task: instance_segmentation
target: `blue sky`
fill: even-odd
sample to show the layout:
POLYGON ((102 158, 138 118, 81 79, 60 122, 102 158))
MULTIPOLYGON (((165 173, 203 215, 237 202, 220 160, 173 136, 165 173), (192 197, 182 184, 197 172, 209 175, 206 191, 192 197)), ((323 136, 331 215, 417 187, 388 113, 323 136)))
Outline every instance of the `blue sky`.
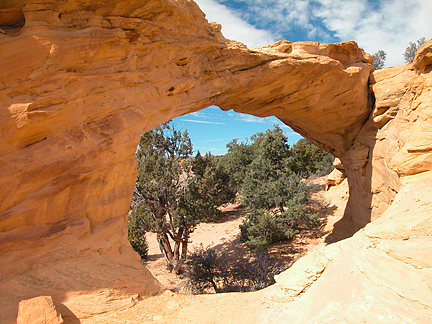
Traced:
POLYGON ((259 132, 265 132, 268 128, 273 128, 275 124, 279 125, 284 132, 288 139, 288 143, 292 145, 298 141, 302 137, 280 121, 275 117, 260 118, 250 115, 237 113, 233 111, 225 112, 214 105, 203 110, 173 119, 174 123, 177 129, 187 130, 193 144, 195 153, 199 150, 203 154, 210 152, 214 155, 222 155, 226 153, 226 145, 233 139, 239 139, 239 141, 244 141, 250 136, 259 132))
MULTIPOLYGON (((404 64, 402 54, 409 43, 423 37, 432 38, 432 0, 275 0, 195 0, 210 21, 216 21, 222 25, 222 32, 226 38, 239 41, 250 47, 271 44, 281 39, 292 41, 301 41, 305 40, 329 43, 354 40, 367 52, 372 54, 381 49, 387 52, 386 67, 404 64)), ((194 145, 194 149, 205 153, 209 151, 216 155, 226 153, 226 144, 235 138, 243 140, 258 132, 262 132, 276 124, 283 125, 274 117, 261 119, 252 116, 230 112, 224 112, 214 106, 201 111, 174 119, 174 123, 179 128, 187 129, 194 145)), ((291 145, 301 137, 285 126, 284 129, 291 145)))

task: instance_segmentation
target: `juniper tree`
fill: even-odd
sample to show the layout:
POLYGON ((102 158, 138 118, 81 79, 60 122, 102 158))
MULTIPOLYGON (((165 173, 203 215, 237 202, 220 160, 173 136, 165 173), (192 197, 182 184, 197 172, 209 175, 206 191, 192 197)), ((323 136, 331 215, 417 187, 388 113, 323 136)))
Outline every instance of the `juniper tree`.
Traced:
POLYGON ((192 145, 187 133, 178 131, 169 122, 141 135, 140 141, 136 155, 138 164, 138 179, 133 193, 132 208, 131 212, 147 231, 151 231, 157 234, 157 239, 161 250, 167 260, 169 268, 181 272, 181 261, 185 258, 189 236, 189 229, 196 224, 196 220, 183 212, 180 203, 188 188, 191 176, 189 158, 192 154, 192 145), (175 242, 172 247, 169 237, 175 242))
POLYGON ((425 37, 423 37, 416 41, 416 43, 410 42, 409 41, 409 46, 406 48, 404 53, 403 54, 404 59, 405 63, 407 63, 413 61, 416 53, 417 51, 420 47, 426 40, 425 37))
POLYGON ((131 204, 130 229, 139 228, 143 231, 150 231, 156 233, 160 249, 167 261, 168 268, 178 273, 182 272, 183 265, 187 255, 190 234, 201 220, 214 218, 219 212, 217 207, 233 199, 234 195, 230 190, 229 177, 221 169, 217 168, 211 156, 192 158, 192 144, 187 131, 180 132, 169 121, 142 135, 140 141, 136 155, 138 164, 138 177, 131 204))
POLYGON ((384 66, 387 54, 385 51, 381 50, 379 50, 372 55, 374 58, 374 60, 372 64, 375 69, 382 69, 384 66))
POLYGON ((254 144, 255 157, 248 167, 241 192, 243 203, 249 212, 246 218, 240 227, 242 241, 246 242, 251 249, 259 249, 275 242, 291 238, 297 233, 299 224, 304 224, 308 226, 318 226, 317 216, 307 207, 310 197, 307 187, 301 175, 307 176, 318 168, 312 166, 323 160, 326 153, 303 141, 295 145, 295 149, 290 148, 287 143, 287 139, 280 127, 276 126, 273 130, 268 130, 264 133, 259 134, 253 138, 254 144))
POLYGON ((230 176, 232 183, 238 191, 239 191, 243 183, 246 173, 247 168, 254 158, 254 150, 252 146, 248 141, 240 142, 236 139, 234 139, 226 145, 228 151, 225 155, 220 158, 219 163, 230 176))

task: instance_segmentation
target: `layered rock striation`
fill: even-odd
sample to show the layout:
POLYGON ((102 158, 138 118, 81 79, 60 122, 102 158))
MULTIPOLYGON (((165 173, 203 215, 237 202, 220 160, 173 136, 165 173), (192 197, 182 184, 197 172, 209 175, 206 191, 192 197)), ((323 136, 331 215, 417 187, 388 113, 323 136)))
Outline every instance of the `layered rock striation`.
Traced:
POLYGON ((65 320, 92 316, 110 309, 132 307, 140 297, 161 293, 163 289, 140 264, 126 240, 128 206, 136 175, 135 151, 140 134, 169 119, 213 105, 261 117, 274 115, 314 143, 335 155, 342 161, 350 186, 350 198, 344 218, 336 225, 333 240, 347 237, 384 213, 401 187, 401 177, 431 170, 430 83, 431 41, 423 45, 412 64, 373 72, 371 65, 372 58, 353 42, 334 44, 280 41, 272 45, 249 49, 240 43, 225 39, 218 24, 209 24, 196 4, 190 0, 104 1, 7 0, 0 4, 0 246, 1 255, 0 287, 3 310, 0 320, 8 322, 16 317, 19 300, 42 296, 53 296, 54 303, 65 320), (99 304, 96 308, 85 307, 90 303, 99 304))

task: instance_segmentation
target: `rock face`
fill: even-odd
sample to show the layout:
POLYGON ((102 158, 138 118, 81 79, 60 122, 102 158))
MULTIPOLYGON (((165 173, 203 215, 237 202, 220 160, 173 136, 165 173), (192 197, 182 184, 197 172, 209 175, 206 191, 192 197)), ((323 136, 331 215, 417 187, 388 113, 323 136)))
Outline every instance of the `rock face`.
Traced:
POLYGON ((348 237, 369 222, 374 220, 381 216, 393 200, 395 195, 400 189, 400 177, 432 170, 432 143, 430 118, 431 110, 431 99, 430 50, 432 46, 432 42, 428 41, 419 50, 413 63, 402 66, 375 71, 370 80, 370 89, 374 97, 374 108, 370 116, 362 128, 352 146, 342 159, 350 185, 350 199, 348 203, 344 218, 335 228, 335 235, 341 237, 348 237))
POLYGON ((382 216, 371 223, 350 238, 327 246, 323 249, 305 257, 277 278, 278 285, 291 296, 297 296, 284 311, 274 314, 273 322, 283 319, 295 323, 432 323, 432 265, 430 255, 432 251, 432 174, 431 171, 402 178, 401 188, 391 205, 382 216))
POLYGON ((140 133, 176 116, 215 104, 224 109, 234 109, 260 116, 275 115, 321 146, 339 156, 344 156, 369 113, 367 84, 371 68, 368 57, 352 42, 339 44, 297 43, 281 42, 271 46, 250 50, 241 44, 224 40, 216 25, 209 25, 193 1, 148 1, 145 6, 116 1, 117 5, 99 4, 83 1, 64 2, 48 1, 38 5, 24 2, 25 26, 17 36, 2 35, 1 54, 0 95, 2 105, 1 170, 5 189, 0 196, 2 217, 0 227, 4 241, 14 242, 22 238, 36 240, 54 226, 64 226, 69 220, 87 222, 90 229, 119 217, 124 217, 136 175, 134 154, 140 133), (23 232, 25 225, 32 228, 23 232))
POLYGON ((335 227, 334 240, 347 237, 381 215, 392 202, 401 185, 401 177, 431 170, 430 84, 431 42, 424 44, 412 64, 371 73, 371 58, 353 42, 334 44, 280 41, 270 46, 248 49, 242 44, 223 38, 219 24, 208 23, 196 4, 190 0, 104 1, 6 0, 0 4, 0 249, 0 299, 2 303, 1 322, 11 322, 16 318, 18 301, 42 295, 50 295, 65 320, 88 317, 115 308, 120 309, 133 306, 139 298, 160 293, 163 289, 139 263, 126 239, 128 205, 136 176, 134 155, 140 134, 171 118, 213 105, 262 117, 274 115, 313 142, 337 156, 343 163, 350 184, 350 198, 344 219, 335 227), (88 309, 89 302, 100 306, 88 309))

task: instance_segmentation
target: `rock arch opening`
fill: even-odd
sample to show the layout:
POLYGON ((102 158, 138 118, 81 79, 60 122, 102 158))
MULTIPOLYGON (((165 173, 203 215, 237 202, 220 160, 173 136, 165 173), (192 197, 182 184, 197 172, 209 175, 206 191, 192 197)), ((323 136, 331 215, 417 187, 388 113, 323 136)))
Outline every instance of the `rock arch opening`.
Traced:
MULTIPOLYGON (((213 283, 217 292, 226 291, 245 291, 264 287, 274 282, 273 275, 283 270, 306 249, 299 247, 305 239, 311 246, 318 243, 318 237, 325 236, 334 221, 334 217, 327 223, 337 206, 329 206, 317 193, 317 187, 325 188, 323 183, 310 178, 323 175, 318 173, 329 169, 332 165, 323 151, 301 139, 300 135, 293 136, 293 131, 274 117, 260 118, 247 114, 241 114, 231 111, 225 112, 213 106, 202 110, 175 118, 168 123, 161 125, 142 136, 137 150, 138 180, 133 192, 129 217, 129 239, 133 248, 140 254, 157 279, 177 291, 187 279, 196 278, 190 273, 205 255, 218 254, 217 259, 204 261, 213 263, 217 284, 213 283), (259 212, 257 208, 269 208, 261 217, 279 218, 278 225, 269 233, 258 237, 241 235, 240 226, 249 227, 248 215, 253 211, 259 212), (258 268, 256 257, 268 267, 258 273, 265 274, 265 280, 252 272, 240 271, 247 263, 258 268), (268 244, 263 243, 262 247, 255 246, 251 241, 268 240, 268 244), (296 207, 303 209, 302 215, 290 216, 296 207), (227 226, 230 235, 226 236, 217 228, 227 226), (255 190, 263 206, 255 207, 255 190), (293 252, 283 253, 280 260, 275 256, 285 249, 293 252), (228 266, 238 270, 232 270, 236 275, 229 275, 228 266), (273 201, 274 196, 280 197, 277 207, 273 201), (217 247, 207 248, 216 242, 220 242, 217 247), (254 250, 266 251, 255 256, 254 250), (276 183, 285 183, 283 187, 276 187, 276 183), (225 265, 226 269, 219 269, 219 263, 225 265), (296 199, 299 195, 303 195, 299 204, 296 199), (231 260, 234 254, 238 255, 238 260, 231 260), (183 274, 182 279, 171 273, 183 274), (183 146, 188 146, 188 152, 183 151, 183 146), (292 235, 278 234, 289 231, 292 235), (202 230, 207 233, 203 239, 202 230), (230 214, 237 215, 233 220, 230 214), (201 252, 193 253, 196 248, 201 252), (208 230, 214 226, 215 231, 208 230), (188 143, 190 137, 192 146, 188 143), (258 176, 258 170, 263 170, 258 176)), ((198 285, 189 287, 197 290, 198 285)), ((204 288, 208 283, 202 282, 204 288)))
MULTIPOLYGON (((15 78, 7 78, 10 68, 2 69, 2 103, 8 135, 2 138, 2 169, 16 186, 9 191, 1 207, 1 227, 2 257, 9 259, 1 273, 21 275, 13 296, 5 303, 13 319, 18 302, 22 298, 20 286, 25 288, 27 298, 51 293, 55 303, 64 305, 79 317, 85 315, 76 298, 67 298, 69 290, 92 291, 101 287, 123 291, 119 296, 125 296, 123 286, 144 296, 160 293, 162 289, 143 267, 127 241, 127 215, 131 193, 136 179, 135 151, 139 134, 177 116, 212 105, 262 117, 273 115, 316 144, 340 156, 344 155, 369 113, 367 80, 371 69, 359 48, 353 43, 332 45, 294 43, 290 54, 278 51, 280 44, 252 51, 236 43, 218 43, 210 34, 197 43, 190 43, 181 37, 173 43, 162 42, 155 46, 145 43, 129 43, 119 30, 109 29, 96 32, 91 29, 73 30, 45 35, 44 42, 35 43, 33 60, 29 66, 35 71, 27 83, 15 78), (30 267, 40 268, 41 272, 32 275, 48 285, 57 287, 56 291, 38 287, 37 282, 29 284, 24 275, 30 267), (338 48, 348 52, 353 59, 351 64, 330 58, 327 53, 338 48), (62 277, 80 278, 73 287, 56 281, 62 277), (191 61, 185 65, 176 65, 186 47, 191 61), (20 145, 35 135, 45 139, 26 146, 20 145), (48 277, 43 274, 62 269, 62 275, 48 277), (162 58, 159 51, 167 51, 173 58, 162 58), (104 271, 96 273, 92 270, 95 264, 104 271), (111 280, 120 277, 128 278, 127 282, 111 280), (70 57, 71 53, 79 52, 79 57, 70 57)), ((33 35, 26 36, 25 29, 19 41, 34 41, 33 35)))
MULTIPOLYGON (((36 14, 29 14, 19 37, 1 37, 1 54, 9 54, 0 63, 0 136, 1 203, 0 210, 0 248, 2 252, 1 289, 13 295, 0 296, 9 317, 15 320, 18 300, 52 293, 56 302, 85 318, 85 298, 92 299, 92 294, 80 295, 79 291, 91 292, 103 287, 106 293, 95 298, 103 304, 109 304, 110 289, 123 292, 121 299, 131 291, 147 296, 161 292, 161 287, 142 267, 127 243, 126 221, 131 192, 136 180, 135 152, 139 134, 175 117, 212 105, 262 117, 274 115, 303 136, 341 159, 357 195, 371 195, 372 170, 376 139, 370 131, 379 123, 385 123, 395 117, 398 95, 385 97, 386 77, 375 72, 377 79, 371 78, 371 58, 353 42, 334 44, 280 41, 272 45, 251 49, 222 37, 219 26, 206 22, 204 15, 192 1, 148 1, 143 8, 141 2, 122 2, 123 6, 98 3, 97 8, 89 7, 87 1, 48 1, 28 9, 36 14), (78 12, 93 9, 89 24, 69 24, 78 12), (380 112, 371 116, 372 104, 369 96, 371 84, 377 97, 380 112), (71 14, 59 19, 58 12, 71 14), (125 282, 116 281, 112 278, 125 278, 125 282)), ((398 173, 387 169, 387 162, 381 158, 383 174, 377 174, 373 184, 380 188, 389 173, 391 184, 372 196, 357 200, 364 208, 352 208, 345 222, 346 237, 367 223, 358 213, 382 210, 389 205, 400 185, 398 173)), ((394 157, 403 160, 424 150, 419 139, 418 146, 394 157)), ((14 11, 15 17, 2 24, 19 29, 23 22, 20 12, 14 11)), ((414 80, 417 71, 403 67, 391 70, 399 77, 403 74, 414 80)), ((410 165, 400 164, 400 175, 415 172, 410 165)), ((429 163, 415 160, 420 170, 426 170, 429 163)), ((401 80, 398 89, 405 89, 401 80)), ((428 77, 426 72, 418 78, 428 77)))

